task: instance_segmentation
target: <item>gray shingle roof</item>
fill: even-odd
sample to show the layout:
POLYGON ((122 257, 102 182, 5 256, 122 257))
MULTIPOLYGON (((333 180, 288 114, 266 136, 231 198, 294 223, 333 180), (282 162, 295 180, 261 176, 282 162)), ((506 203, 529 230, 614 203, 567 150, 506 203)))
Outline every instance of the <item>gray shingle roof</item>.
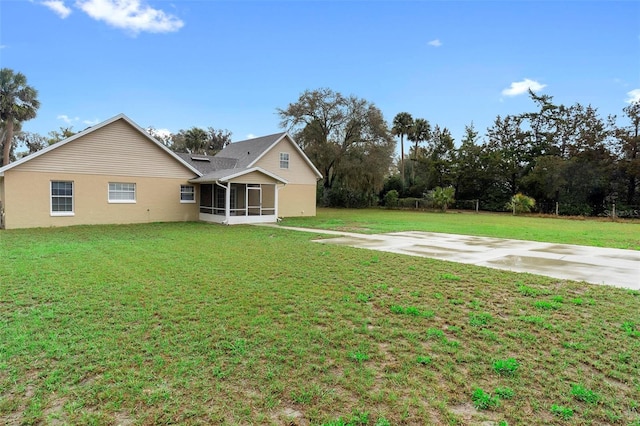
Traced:
POLYGON ((234 174, 242 169, 236 169, 232 168, 230 169, 221 169, 209 172, 200 177, 189 180, 193 183, 209 182, 221 179, 234 174))
POLYGON ((227 176, 234 169, 245 169, 286 133, 283 132, 262 137, 231 143, 221 151, 214 156, 184 153, 177 153, 182 159, 198 170, 204 175, 216 176, 220 173, 211 174, 214 172, 223 171, 227 172, 219 177, 227 176))
POLYGON ((237 159, 203 155, 198 154, 180 153, 175 153, 179 156, 186 162, 198 170, 204 175, 217 170, 226 169, 232 169, 236 167, 238 162, 237 159))
POLYGON ((252 163, 286 133, 284 132, 279 133, 229 144, 215 156, 237 159, 237 168, 246 168, 252 163))

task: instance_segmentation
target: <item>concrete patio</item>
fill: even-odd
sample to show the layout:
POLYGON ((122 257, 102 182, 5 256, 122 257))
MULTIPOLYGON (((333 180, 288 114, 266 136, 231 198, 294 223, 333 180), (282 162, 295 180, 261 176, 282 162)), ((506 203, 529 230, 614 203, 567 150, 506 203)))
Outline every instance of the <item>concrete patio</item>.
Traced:
POLYGON ((363 234, 328 230, 278 226, 280 228, 333 236, 336 237, 313 240, 319 243, 345 245, 353 247, 438 259, 517 272, 524 272, 551 277, 640 290, 640 251, 550 243, 439 233, 411 231, 382 234, 363 234))

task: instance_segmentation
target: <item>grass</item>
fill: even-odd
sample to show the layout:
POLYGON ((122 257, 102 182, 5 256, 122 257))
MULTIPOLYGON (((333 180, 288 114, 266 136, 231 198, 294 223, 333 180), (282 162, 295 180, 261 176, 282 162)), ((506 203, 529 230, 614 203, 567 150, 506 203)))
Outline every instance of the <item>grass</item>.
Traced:
POLYGON ((380 233, 406 231, 419 231, 449 233, 570 244, 640 250, 640 221, 634 220, 614 222, 610 220, 577 218, 569 219, 564 218, 529 216, 515 216, 499 213, 479 213, 451 211, 447 213, 376 209, 339 209, 319 208, 316 217, 287 218, 281 223, 285 225, 338 230, 366 233, 380 233))
POLYGON ((381 252, 373 262, 369 251, 310 242, 314 235, 272 228, 179 223, 0 231, 0 416, 7 424, 275 424, 479 424, 486 420, 499 424, 554 424, 568 417, 576 424, 637 424, 640 420, 640 345, 640 293, 619 289, 381 252), (474 410, 474 391, 485 389, 487 409, 474 410), (533 305, 538 300, 557 302, 557 309, 541 309, 533 305), (494 369, 497 361, 506 361, 506 375, 494 369), (517 360, 517 374, 509 374, 509 359, 517 360), (586 303, 570 303, 578 297, 586 303))

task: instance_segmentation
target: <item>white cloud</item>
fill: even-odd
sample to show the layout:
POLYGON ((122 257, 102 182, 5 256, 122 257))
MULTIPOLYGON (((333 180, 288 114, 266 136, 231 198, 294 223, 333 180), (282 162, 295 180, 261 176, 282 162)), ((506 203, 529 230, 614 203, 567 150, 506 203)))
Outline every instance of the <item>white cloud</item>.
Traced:
POLYGON ((528 93, 529 90, 536 92, 542 89, 548 85, 542 84, 536 81, 525 78, 523 81, 516 82, 512 82, 509 88, 502 90, 502 95, 507 96, 516 96, 528 93))
POLYGON ((168 14, 161 10, 153 8, 145 4, 140 0, 77 0, 75 6, 82 10, 94 19, 105 22, 114 27, 130 31, 134 34, 141 32, 159 33, 174 32, 184 26, 184 22, 175 16, 168 14))
POLYGON ((48 0, 42 2, 42 5, 46 6, 57 14, 60 18, 65 19, 71 14, 72 10, 64 4, 64 1, 60 0, 48 0))
POLYGON ((640 102, 640 89, 635 89, 628 92, 627 93, 628 97, 626 100, 627 103, 631 103, 640 102))
POLYGON ((256 138, 256 135, 255 135, 251 133, 246 135, 246 139, 252 139, 256 138))
POLYGON ((83 120, 82 123, 87 125, 89 126, 93 126, 99 123, 101 121, 98 119, 94 119, 92 120, 83 120))
POLYGON ((77 117, 72 118, 66 115, 62 114, 60 116, 59 114, 56 118, 63 121, 67 124, 71 124, 75 121, 77 121, 80 119, 77 117))
POLYGON ((434 47, 439 47, 443 45, 439 39, 436 39, 429 41, 427 44, 434 47))

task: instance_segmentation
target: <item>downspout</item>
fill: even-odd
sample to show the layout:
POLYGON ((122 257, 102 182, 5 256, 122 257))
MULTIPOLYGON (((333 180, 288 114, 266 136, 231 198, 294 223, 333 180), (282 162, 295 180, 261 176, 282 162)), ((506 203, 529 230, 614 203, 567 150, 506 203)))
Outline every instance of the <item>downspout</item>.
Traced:
POLYGON ((286 183, 282 185, 280 189, 277 183, 275 185, 275 211, 276 221, 279 222, 283 219, 278 216, 279 210, 279 190, 284 188, 285 186, 286 188, 286 183))

